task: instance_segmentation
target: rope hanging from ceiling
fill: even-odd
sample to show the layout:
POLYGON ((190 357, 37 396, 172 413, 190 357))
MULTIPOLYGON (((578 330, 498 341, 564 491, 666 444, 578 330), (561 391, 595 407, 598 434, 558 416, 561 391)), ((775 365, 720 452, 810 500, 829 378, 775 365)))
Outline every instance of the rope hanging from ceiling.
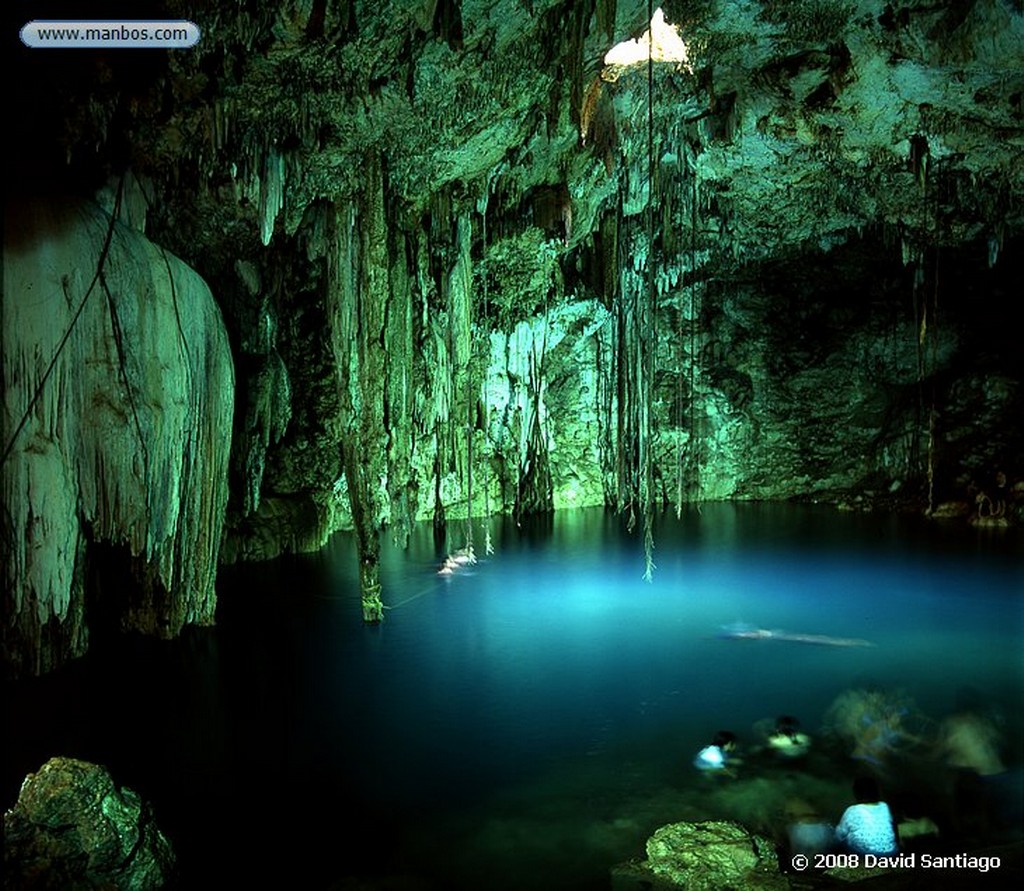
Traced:
POLYGON ((488 288, 487 251, 487 210, 490 187, 490 181, 485 179, 483 196, 478 205, 481 215, 481 253, 484 273, 482 277, 484 331, 484 358, 482 387, 484 422, 484 536, 485 554, 492 554, 494 550, 491 537, 490 498, 490 448, 490 426, 489 395, 487 391, 487 377, 490 361, 490 318, 488 288))
MULTIPOLYGON (((473 450, 473 427, 472 368, 473 351, 471 347, 467 354, 467 366, 464 380, 466 419, 466 465, 467 483, 465 537, 465 547, 471 555, 473 548, 472 514, 473 450)), ((465 261, 468 267, 466 274, 466 285, 469 292, 466 296, 467 304, 467 325, 472 343, 473 312, 471 240, 471 222, 467 219, 467 226, 469 230, 465 261)))
POLYGON ((653 559, 653 471, 651 406, 653 394, 654 361, 657 341, 654 260, 654 212, 655 190, 654 122, 653 0, 648 0, 647 7, 648 35, 647 84, 647 134, 648 196, 646 221, 647 251, 647 282, 645 323, 640 332, 641 344, 647 343, 639 357, 642 379, 642 413, 640 436, 641 466, 641 493, 645 563, 644 580, 651 581, 655 566, 653 559))

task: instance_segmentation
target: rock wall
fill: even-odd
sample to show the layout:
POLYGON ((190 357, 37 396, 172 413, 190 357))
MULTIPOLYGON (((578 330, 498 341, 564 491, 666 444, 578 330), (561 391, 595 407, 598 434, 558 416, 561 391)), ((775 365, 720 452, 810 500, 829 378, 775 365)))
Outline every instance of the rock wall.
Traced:
MULTIPOLYGON (((306 40, 307 7, 247 35, 274 51, 245 56, 245 73, 216 101, 208 143, 195 141, 202 220, 234 215, 248 262, 279 287, 275 297, 281 356, 295 388, 289 429, 266 450, 260 507, 232 527, 231 555, 254 557, 319 546, 335 527, 351 525, 347 483, 338 454, 339 410, 322 386, 338 372, 321 343, 330 322, 319 207, 341 194, 359 202, 371 180, 387 206, 366 261, 388 272, 389 328, 381 335, 391 364, 381 415, 390 425, 387 448, 372 448, 375 522, 401 535, 408 522, 603 503, 646 515, 649 507, 721 498, 811 498, 863 505, 896 499, 925 510, 941 498, 959 498, 1003 467, 1015 482, 1024 476, 1020 427, 1004 420, 1020 407, 1020 375, 1004 357, 1014 344, 996 328, 1006 284, 1020 276, 1012 251, 1020 233, 1021 10, 1004 0, 979 0, 952 8, 867 0, 851 3, 757 0, 748 4, 665 3, 665 18, 678 25, 687 60, 604 64, 607 49, 647 28, 641 3, 459 4, 458 24, 423 17, 420 3, 395 4, 387 23, 368 9, 334 29, 327 48, 306 40), (229 208, 220 199, 229 186, 251 198, 229 208)), ((201 138, 210 119, 193 109, 181 117, 201 138)), ((206 227, 208 254, 217 256, 220 225, 206 227)), ((172 229, 182 211, 170 206, 160 212, 172 229)))
POLYGON ((1008 490, 1024 478, 1020 373, 1005 304, 1020 286, 1019 247, 1024 224, 1023 10, 1011 0, 924 4, 903 0, 752 0, 744 3, 666 0, 663 14, 686 54, 629 64, 605 56, 619 41, 644 37, 649 10, 638 0, 544 0, 246 3, 229 12, 213 0, 168 5, 197 23, 204 39, 189 53, 21 55, 25 86, 14 115, 39 124, 13 147, 24 156, 12 167, 84 186, 129 163, 149 178, 149 232, 211 282, 225 313, 239 377, 225 559, 257 559, 320 547, 334 529, 353 526, 352 475, 368 539, 387 525, 398 543, 416 518, 444 524, 464 517, 604 503, 645 519, 660 506, 723 498, 815 498, 862 506, 897 499, 922 511, 941 499, 966 497, 1002 469, 1008 490), (351 252, 331 232, 331 209, 353 213, 351 252), (365 330, 344 321, 353 295, 365 309, 365 330))
MULTIPOLYGON (((990 266, 985 243, 932 249, 924 262, 904 262, 900 246, 880 228, 826 250, 745 265, 740 274, 687 283, 685 272, 661 261, 650 330, 644 337, 653 363, 647 400, 650 413, 651 499, 656 509, 702 500, 806 498, 866 508, 882 504, 924 510, 943 501, 968 499, 973 486, 986 486, 1001 469, 1020 482, 1024 437, 1016 421, 1023 400, 1013 327, 1004 323, 1002 306, 1022 274, 1012 245, 990 266)), ((637 361, 638 330, 624 325, 618 301, 602 299, 587 280, 601 264, 585 257, 583 275, 575 270, 579 256, 541 240, 554 257, 542 275, 534 239, 501 239, 473 264, 473 318, 468 334, 455 335, 447 305, 425 272, 420 281, 392 275, 392 288, 408 302, 400 335, 384 334, 389 359, 382 414, 391 424, 388 445, 365 450, 380 487, 374 517, 397 537, 410 519, 457 521, 456 536, 463 539, 468 500, 473 516, 605 504, 639 507, 631 484, 636 474, 623 403, 641 398, 623 387, 637 361), (459 365, 458 336, 469 342, 459 365)), ((268 455, 261 507, 233 532, 231 552, 251 558, 269 557, 287 549, 315 550, 335 528, 350 527, 347 484, 338 449, 339 408, 324 385, 335 373, 323 346, 324 325, 283 322, 289 378, 303 381, 287 432, 268 455)), ((439 262, 439 278, 451 291, 449 271, 465 261, 439 262)), ((318 318, 318 304, 303 301, 302 315, 318 318)), ((619 276, 638 278, 632 265, 619 276)))
POLYGON ((3 444, 4 658, 9 670, 39 674, 84 651, 92 621, 173 637, 185 623, 211 623, 215 612, 214 582, 226 501, 235 377, 223 321, 206 284, 187 266, 93 204, 76 200, 40 200, 6 205, 3 288, 3 444), (108 585, 87 602, 85 580, 98 544, 131 575, 132 585, 108 585))

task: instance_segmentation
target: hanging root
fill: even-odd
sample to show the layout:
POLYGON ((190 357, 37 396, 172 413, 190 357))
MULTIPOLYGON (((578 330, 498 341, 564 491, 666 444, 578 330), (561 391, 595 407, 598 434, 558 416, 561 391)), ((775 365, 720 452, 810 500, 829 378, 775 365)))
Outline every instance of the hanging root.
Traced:
POLYGON ((384 604, 381 599, 381 586, 377 584, 365 586, 362 592, 361 599, 363 618, 364 622, 371 623, 380 623, 383 619, 384 604))
POLYGON ((653 572, 656 567, 653 558, 654 542, 652 529, 650 525, 645 523, 644 545, 645 561, 645 571, 643 577, 644 581, 651 582, 653 577, 653 572))

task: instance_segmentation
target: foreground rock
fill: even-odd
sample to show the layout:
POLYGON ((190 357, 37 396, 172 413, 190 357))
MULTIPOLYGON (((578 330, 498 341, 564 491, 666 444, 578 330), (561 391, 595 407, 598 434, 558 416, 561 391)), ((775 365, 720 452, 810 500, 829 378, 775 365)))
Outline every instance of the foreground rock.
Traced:
POLYGON ((661 827, 646 843, 647 859, 619 865, 612 870, 612 886, 615 891, 686 889, 690 891, 719 891, 724 888, 741 889, 788 889, 789 883, 780 872, 774 847, 770 840, 752 833, 735 823, 720 821, 677 823, 661 827))
POLYGON ((624 862, 611 868, 611 891, 763 891, 824 891, 848 885, 871 891, 972 891, 979 886, 1019 888, 1024 880, 1024 841, 1017 837, 986 848, 958 853, 963 867, 940 868, 933 853, 930 867, 917 855, 908 854, 905 868, 896 865, 871 868, 840 867, 822 871, 813 869, 787 874, 781 872, 776 851, 770 839, 752 833, 736 822, 708 821, 693 823, 681 822, 660 827, 646 843, 647 859, 624 862))
POLYGON ((61 889, 159 889, 169 884, 175 870, 175 857, 170 844, 156 824, 151 807, 129 788, 117 788, 104 767, 71 758, 54 757, 24 781, 15 806, 4 814, 4 888, 61 889))

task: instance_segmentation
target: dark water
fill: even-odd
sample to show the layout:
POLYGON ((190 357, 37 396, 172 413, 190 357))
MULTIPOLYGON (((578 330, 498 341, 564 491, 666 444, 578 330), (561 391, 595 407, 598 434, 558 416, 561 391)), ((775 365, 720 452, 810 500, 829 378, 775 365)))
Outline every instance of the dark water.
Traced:
MULTIPOLYGON (((861 768, 836 730, 836 698, 871 694, 899 706, 910 741, 874 766, 890 793, 922 799, 955 848, 981 830, 960 821, 931 741, 965 692, 998 729, 1013 783, 1024 765, 1024 567, 1021 532, 948 527, 889 517, 844 515, 816 507, 707 505, 701 512, 659 522, 653 582, 644 582, 641 545, 618 518, 598 510, 560 513, 547 529, 520 529, 494 521, 494 554, 482 556, 482 525, 474 526, 480 563, 441 578, 429 526, 419 530, 407 553, 385 545, 386 622, 375 628, 361 624, 352 538, 339 534, 324 553, 223 571, 217 629, 194 630, 172 645, 134 639, 50 677, 8 690, 4 804, 13 803, 21 777, 55 753, 95 760, 151 801, 181 857, 186 887, 358 887, 352 878, 412 877, 404 887, 577 890, 607 888, 610 865, 643 854, 644 841, 658 825, 683 819, 734 818, 768 834, 779 830, 784 802, 799 795, 837 819, 861 768), (753 751, 764 723, 783 713, 797 716, 816 744, 806 763, 781 767, 753 751), (736 780, 712 780, 691 768, 692 755, 720 728, 737 732, 749 755, 736 780), (720 635, 725 626, 869 640, 873 646, 826 646, 783 640, 729 640, 720 635)), ((453 524, 451 549, 463 545, 461 524, 453 524)), ((1020 837, 1020 825, 999 825, 999 832, 1020 837)))

